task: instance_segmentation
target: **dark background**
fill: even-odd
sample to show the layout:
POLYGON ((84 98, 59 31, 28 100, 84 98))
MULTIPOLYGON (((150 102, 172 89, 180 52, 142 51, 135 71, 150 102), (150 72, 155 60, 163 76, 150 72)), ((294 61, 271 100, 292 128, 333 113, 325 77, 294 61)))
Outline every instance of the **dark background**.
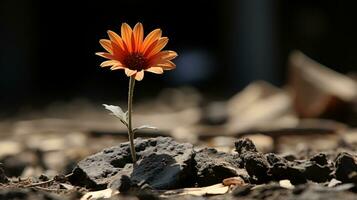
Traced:
POLYGON ((286 64, 289 53, 295 49, 299 49, 314 59, 340 72, 346 73, 355 70, 357 65, 356 13, 357 1, 335 1, 287 0, 283 1, 251 0, 190 0, 160 1, 136 0, 78 1, 0 0, 0 116, 14 113, 23 107, 39 108, 56 101, 70 101, 76 98, 87 98, 92 101, 105 102, 112 100, 122 100, 126 98, 128 80, 122 71, 112 71, 100 68, 99 63, 104 60, 93 53, 103 50, 98 43, 99 39, 108 37, 105 32, 109 29, 119 32, 121 23, 126 22, 133 26, 138 22, 143 22, 145 34, 156 28, 161 28, 164 35, 169 37, 170 41, 166 49, 175 50, 180 56, 173 61, 177 64, 177 69, 160 76, 146 73, 144 80, 137 84, 135 99, 156 96, 163 87, 194 86, 210 98, 226 98, 237 92, 253 80, 263 79, 279 86, 284 84, 287 70, 286 64))

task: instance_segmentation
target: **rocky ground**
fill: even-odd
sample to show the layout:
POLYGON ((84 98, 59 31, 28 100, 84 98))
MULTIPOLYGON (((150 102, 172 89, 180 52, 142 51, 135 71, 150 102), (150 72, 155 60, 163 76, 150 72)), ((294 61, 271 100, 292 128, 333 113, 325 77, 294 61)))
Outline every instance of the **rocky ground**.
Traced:
POLYGON ((204 199, 319 199, 323 198, 330 199, 337 198, 356 199, 357 167, 357 158, 353 149, 342 146, 327 152, 317 152, 307 151, 294 154, 261 153, 251 140, 246 138, 234 140, 234 151, 230 153, 221 152, 214 148, 195 149, 191 143, 180 143, 169 137, 157 137, 147 139, 139 138, 135 140, 136 148, 138 155, 138 161, 135 165, 131 162, 129 146, 127 142, 108 148, 82 159, 68 175, 57 175, 52 178, 42 175, 35 179, 7 178, 4 170, 1 171, 2 188, 0 194, 0 199, 100 199, 106 197, 113 199, 204 199))
POLYGON ((82 100, 54 104, 39 110, 24 110, 15 115, 0 120, 0 199, 28 200, 127 199, 185 199, 189 200, 210 199, 268 199, 299 199, 303 200, 332 199, 357 199, 357 84, 353 75, 346 76, 333 71, 308 58, 301 53, 295 51, 289 60, 290 72, 287 85, 279 88, 262 81, 255 82, 227 100, 209 101, 193 89, 187 88, 164 90, 157 98, 136 103, 134 107, 134 126, 146 124, 159 127, 159 131, 138 132, 135 140, 138 162, 134 165, 131 160, 126 130, 116 118, 109 115, 101 105, 82 100))

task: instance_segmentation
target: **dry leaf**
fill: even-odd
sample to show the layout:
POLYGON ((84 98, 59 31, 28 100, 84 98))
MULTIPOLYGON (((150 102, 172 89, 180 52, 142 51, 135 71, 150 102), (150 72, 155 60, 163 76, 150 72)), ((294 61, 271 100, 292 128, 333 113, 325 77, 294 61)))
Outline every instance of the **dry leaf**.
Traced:
POLYGON ((226 186, 220 183, 218 184, 217 184, 205 187, 197 188, 187 188, 172 190, 165 191, 161 196, 164 197, 166 197, 174 195, 191 195, 196 196, 215 195, 224 194, 228 192, 229 190, 229 186, 226 186))
POLYGON ((245 184, 244 180, 240 177, 230 177, 232 178, 227 178, 222 181, 223 185, 228 186, 232 186, 230 185, 237 186, 241 186, 245 185, 245 184))
POLYGON ((101 190, 97 191, 91 192, 86 193, 80 200, 94 200, 106 198, 109 198, 119 193, 119 191, 108 188, 108 189, 101 190))

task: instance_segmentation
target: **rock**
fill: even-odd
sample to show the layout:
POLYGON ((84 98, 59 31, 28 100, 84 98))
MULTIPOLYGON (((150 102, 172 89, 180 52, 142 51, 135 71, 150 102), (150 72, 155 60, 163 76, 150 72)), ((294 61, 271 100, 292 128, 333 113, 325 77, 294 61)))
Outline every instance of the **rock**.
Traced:
POLYGON ((197 177, 197 182, 199 187, 211 185, 222 182, 226 178, 238 176, 242 177, 246 181, 250 179, 247 173, 244 169, 240 169, 239 166, 240 165, 239 158, 235 158, 234 155, 228 154, 223 152, 219 152, 213 148, 207 148, 197 151, 194 159, 196 163, 197 177))
POLYGON ((271 166, 270 170, 269 168, 269 173, 271 174, 273 179, 277 181, 287 179, 293 184, 299 184, 306 183, 306 179, 304 175, 304 168, 297 165, 295 164, 297 163, 287 161, 285 158, 280 157, 275 154, 270 153, 266 155, 268 161, 271 166))
POLYGON ((332 178, 331 174, 333 170, 332 164, 328 164, 327 155, 322 153, 318 154, 314 156, 309 160, 297 161, 289 162, 288 160, 271 153, 266 155, 268 161, 271 166, 270 171, 274 180, 279 180, 288 179, 294 184, 299 184, 306 183, 306 180, 310 180, 316 182, 324 182, 328 181, 332 178))
POLYGON ((253 182, 262 183, 263 183, 267 182, 271 180, 271 178, 268 173, 270 167, 268 162, 264 155, 262 153, 258 152, 255 146, 251 140, 249 139, 243 138, 245 139, 240 139, 236 142, 235 143, 236 150, 239 154, 240 159, 241 159, 244 166, 250 177, 253 182))
POLYGON ((279 156, 273 153, 269 153, 265 155, 267 160, 268 161, 270 165, 275 165, 273 164, 280 163, 286 164, 289 162, 284 158, 279 156))
POLYGON ((102 189, 106 187, 108 183, 113 182, 117 179, 124 175, 128 176, 133 184, 140 184, 145 183, 156 189, 168 189, 177 188, 185 186, 192 186, 193 182, 192 178, 195 173, 193 163, 194 152, 192 144, 186 143, 177 143, 172 138, 166 137, 157 137, 148 139, 136 138, 135 145, 138 160, 135 166, 132 166, 129 143, 127 142, 104 150, 88 157, 79 162, 77 166, 73 171, 73 175, 69 179, 72 184, 86 187, 92 189, 102 189))
POLYGON ((262 183, 270 181, 270 177, 268 173, 269 167, 268 163, 262 155, 258 154, 250 153, 251 154, 247 154, 244 158, 245 165, 245 169, 246 169, 251 178, 259 183, 262 183))
POLYGON ((346 152, 339 153, 335 161, 335 166, 336 168, 335 173, 336 179, 341 181, 345 183, 357 183, 357 177, 356 175, 357 171, 357 167, 356 158, 350 154, 346 152))
POLYGON ((317 164, 322 165, 328 165, 328 161, 327 156, 325 153, 321 153, 314 155, 311 159, 310 157, 310 161, 316 162, 317 164))
MULTIPOLYGON (((133 171, 131 175, 131 179, 133 182, 141 185, 145 183, 149 185, 155 189, 168 189, 184 187, 191 184, 187 182, 193 182, 192 177, 194 173, 193 168, 191 157, 194 154, 190 154, 190 158, 187 157, 182 160, 177 155, 162 153, 152 153, 139 161, 137 166, 134 166, 133 171)), ((185 149, 182 151, 186 151, 185 149)))
POLYGON ((333 170, 332 166, 326 163, 327 164, 322 165, 316 162, 312 161, 309 161, 304 164, 305 165, 305 169, 304 174, 307 179, 315 182, 319 182, 319 183, 328 181, 332 179, 331 172, 332 174, 333 170))
POLYGON ((250 139, 239 139, 235 144, 237 153, 238 152, 243 164, 249 175, 253 180, 259 183, 265 183, 270 180, 274 180, 278 181, 282 180, 287 179, 293 184, 299 184, 306 183, 307 179, 316 182, 324 182, 328 181, 332 178, 331 174, 333 171, 333 167, 331 163, 328 163, 327 155, 322 153, 318 154, 314 156, 309 160, 297 161, 299 160, 289 161, 284 158, 272 153, 266 154, 265 156, 258 152, 253 143, 250 139))
POLYGON ((282 188, 290 189, 294 189, 295 187, 295 186, 291 184, 290 180, 281 180, 280 179, 279 184, 282 188))
POLYGON ((0 163, 0 183, 8 183, 9 181, 5 174, 4 170, 3 169, 2 163, 0 163))

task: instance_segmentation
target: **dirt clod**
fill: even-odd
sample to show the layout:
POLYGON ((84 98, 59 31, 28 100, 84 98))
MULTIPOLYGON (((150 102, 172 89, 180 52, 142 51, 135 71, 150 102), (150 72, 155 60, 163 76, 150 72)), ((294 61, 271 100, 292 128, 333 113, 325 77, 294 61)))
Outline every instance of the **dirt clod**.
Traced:
POLYGON ((356 171, 357 173, 357 167, 356 158, 350 154, 346 152, 341 152, 343 153, 338 154, 337 159, 336 157, 335 164, 336 168, 335 173, 336 179, 346 183, 357 183, 357 176, 356 171))
POLYGON ((258 152, 255 146, 251 140, 247 139, 243 138, 245 139, 240 139, 236 142, 235 143, 236 150, 238 153, 241 160, 244 165, 244 167, 248 173, 250 177, 252 182, 260 183, 264 183, 269 181, 272 179, 271 178, 268 173, 269 169, 269 164, 266 158, 262 153, 258 152))
POLYGON ((248 180, 248 175, 245 169, 240 169, 239 167, 240 163, 239 158, 235 158, 234 155, 228 154, 223 152, 219 152, 215 149, 211 148, 206 148, 197 152, 194 159, 196 163, 197 177, 197 182, 199 186, 206 186, 211 185, 222 182, 223 179, 236 176, 241 176, 243 179, 248 180))

